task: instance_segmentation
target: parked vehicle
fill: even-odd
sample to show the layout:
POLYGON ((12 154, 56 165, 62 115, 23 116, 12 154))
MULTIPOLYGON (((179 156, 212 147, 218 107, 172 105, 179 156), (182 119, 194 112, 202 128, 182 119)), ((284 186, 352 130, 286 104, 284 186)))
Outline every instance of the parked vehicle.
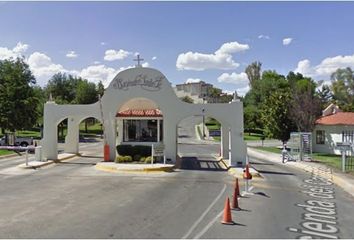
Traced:
MULTIPOLYGON (((19 146, 26 147, 30 145, 33 145, 33 138, 27 137, 16 137, 14 143, 15 146, 19 146)), ((0 145, 3 146, 7 145, 6 142, 6 138, 5 136, 0 139, 0 145)))

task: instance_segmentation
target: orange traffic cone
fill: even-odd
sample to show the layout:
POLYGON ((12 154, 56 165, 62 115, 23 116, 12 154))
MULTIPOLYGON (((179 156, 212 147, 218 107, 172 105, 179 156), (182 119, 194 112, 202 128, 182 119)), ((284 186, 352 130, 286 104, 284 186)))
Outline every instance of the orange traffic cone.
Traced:
POLYGON ((231 209, 238 209, 238 210, 240 209, 238 203, 238 199, 237 190, 235 187, 233 195, 233 199, 231 209))
POLYGON ((229 199, 227 196, 225 203, 224 209, 223 218, 221 222, 223 224, 228 224, 230 225, 235 223, 232 220, 230 205, 229 199))
POLYGON ((238 178, 236 178, 235 187, 235 191, 236 189, 237 196, 241 196, 240 195, 239 187, 238 178))
POLYGON ((249 171, 249 164, 246 164, 246 168, 244 174, 244 178, 247 179, 252 179, 252 177, 249 171))

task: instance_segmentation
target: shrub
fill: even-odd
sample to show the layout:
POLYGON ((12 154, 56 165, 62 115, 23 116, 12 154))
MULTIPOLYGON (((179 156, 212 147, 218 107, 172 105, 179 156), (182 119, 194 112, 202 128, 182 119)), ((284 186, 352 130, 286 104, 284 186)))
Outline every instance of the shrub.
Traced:
POLYGON ((114 162, 118 163, 131 162, 132 162, 132 160, 131 156, 117 156, 116 161, 114 162))
POLYGON ((141 155, 137 154, 135 154, 133 158, 134 161, 140 161, 141 157, 141 155))
POLYGON ((135 161, 139 161, 140 159, 140 157, 136 160, 134 158, 135 155, 139 155, 145 157, 147 157, 151 155, 151 146, 135 145, 136 146, 128 145, 118 145, 116 148, 119 155, 124 156, 131 156, 134 160, 135 161))
POLYGON ((130 156, 124 156, 124 162, 132 162, 132 157, 130 156))
POLYGON ((141 157, 140 160, 140 162, 145 162, 146 158, 147 157, 141 157))
POLYGON ((118 145, 116 148, 119 155, 124 156, 129 156, 127 155, 131 156, 133 154, 131 154, 133 150, 132 147, 133 149, 132 145, 118 145))
POLYGON ((124 161, 124 156, 117 156, 115 162, 118 163, 123 163, 124 161))
POLYGON ((151 163, 152 158, 153 157, 149 156, 145 158, 145 163, 151 163))

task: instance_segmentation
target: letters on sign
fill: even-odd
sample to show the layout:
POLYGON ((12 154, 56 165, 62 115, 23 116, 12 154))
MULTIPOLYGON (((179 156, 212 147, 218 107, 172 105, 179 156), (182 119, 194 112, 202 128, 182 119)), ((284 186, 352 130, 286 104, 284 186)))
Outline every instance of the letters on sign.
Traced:
POLYGON ((147 76, 149 75, 143 74, 139 74, 133 79, 125 79, 119 78, 114 80, 113 84, 113 88, 115 89, 127 91, 130 87, 140 86, 143 89, 149 91, 158 91, 161 89, 163 80, 166 78, 162 76, 152 77, 147 76))

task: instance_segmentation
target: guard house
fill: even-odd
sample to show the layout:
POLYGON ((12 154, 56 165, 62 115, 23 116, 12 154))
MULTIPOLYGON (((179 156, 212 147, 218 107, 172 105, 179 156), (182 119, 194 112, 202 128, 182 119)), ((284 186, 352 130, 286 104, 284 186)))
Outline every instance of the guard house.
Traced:
POLYGON ((221 156, 228 161, 230 166, 234 166, 238 163, 246 163, 246 147, 243 137, 243 102, 235 101, 225 104, 191 104, 181 101, 176 95, 170 83, 162 73, 155 69, 142 67, 138 64, 135 68, 131 68, 120 72, 114 77, 99 101, 93 104, 81 105, 59 105, 52 101, 48 101, 44 107, 44 124, 42 144, 44 158, 54 160, 58 158, 57 137, 57 125, 64 119, 68 118, 68 130, 65 142, 65 153, 79 153, 79 125, 81 121, 89 117, 93 117, 101 121, 104 126, 104 143, 109 145, 110 153, 109 157, 113 162, 117 155, 116 146, 120 144, 136 144, 147 145, 158 142, 164 143, 165 148, 164 152, 167 159, 175 163, 177 156, 177 127, 180 121, 190 116, 205 114, 218 120, 221 124, 221 156))

